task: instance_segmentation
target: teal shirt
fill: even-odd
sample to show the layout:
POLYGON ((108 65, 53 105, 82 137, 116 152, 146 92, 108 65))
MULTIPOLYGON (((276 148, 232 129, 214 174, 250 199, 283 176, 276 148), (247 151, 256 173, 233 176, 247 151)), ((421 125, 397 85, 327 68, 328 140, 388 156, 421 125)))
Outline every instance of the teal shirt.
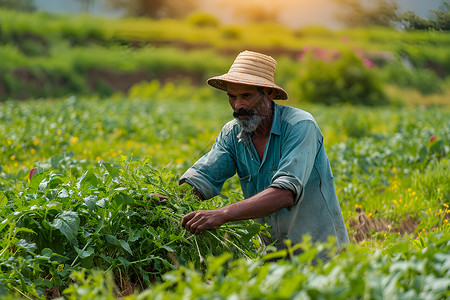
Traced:
POLYGON ((349 242, 347 231, 335 190, 333 177, 330 165, 323 143, 323 137, 316 122, 311 114, 299 109, 274 103, 274 115, 270 137, 265 147, 263 159, 260 159, 249 135, 241 131, 240 127, 235 120, 228 122, 223 128, 210 151, 202 157, 189 169, 182 176, 180 181, 188 183, 193 186, 207 199, 219 194, 225 181, 237 172, 245 199, 247 199, 269 187, 273 187, 291 190, 295 196, 294 206, 280 210, 267 217, 257 219, 258 222, 270 225, 269 231, 276 247, 281 250, 284 246, 283 240, 290 239, 293 244, 301 242, 303 234, 309 234, 314 241, 327 241, 329 236, 335 236, 338 252, 349 242))

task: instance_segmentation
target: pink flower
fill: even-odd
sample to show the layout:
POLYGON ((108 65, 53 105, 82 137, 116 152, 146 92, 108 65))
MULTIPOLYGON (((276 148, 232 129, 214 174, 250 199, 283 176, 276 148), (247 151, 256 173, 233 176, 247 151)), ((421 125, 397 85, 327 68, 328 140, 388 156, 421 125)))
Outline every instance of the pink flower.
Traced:
POLYGON ((312 49, 308 46, 303 46, 302 48, 302 52, 304 52, 305 53, 310 51, 312 49))
POLYGON ((364 66, 369 67, 367 68, 372 68, 374 67, 374 63, 368 59, 366 58, 364 58, 363 61, 364 66))
POLYGON ((332 49, 331 52, 332 57, 336 59, 340 57, 340 55, 341 55, 339 51, 335 49, 332 49))
POLYGON ((349 41, 347 40, 349 40, 347 36, 344 36, 340 39, 345 43, 349 41))
POLYGON ((434 141, 438 139, 434 136, 431 136, 429 140, 430 143, 434 142, 434 141))
POLYGON ((302 53, 298 53, 297 55, 297 59, 299 60, 303 60, 302 59, 304 56, 304 54, 302 53))
POLYGON ((31 180, 33 176, 34 176, 38 173, 38 169, 39 168, 35 167, 31 169, 29 173, 28 179, 31 180))

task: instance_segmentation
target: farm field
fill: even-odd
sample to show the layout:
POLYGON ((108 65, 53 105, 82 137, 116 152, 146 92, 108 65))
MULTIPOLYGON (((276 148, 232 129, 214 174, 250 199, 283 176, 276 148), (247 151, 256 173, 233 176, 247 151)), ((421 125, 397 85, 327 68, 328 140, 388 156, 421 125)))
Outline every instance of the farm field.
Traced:
MULTIPOLYGON (((162 100, 156 93, 153 98, 118 97, 109 99, 83 98, 50 99, 42 101, 6 102, 0 106, 2 136, 1 217, 2 245, 1 260, 3 291, 39 296, 56 286, 70 298, 76 299, 82 291, 69 284, 70 273, 75 271, 78 286, 103 285, 104 276, 98 273, 84 279, 91 266, 129 279, 122 279, 121 293, 130 287, 137 288, 152 286, 143 293, 128 297, 182 297, 183 287, 193 293, 223 293, 223 282, 230 286, 229 295, 246 292, 239 290, 241 282, 252 278, 261 284, 272 278, 281 285, 295 278, 299 295, 322 293, 341 299, 360 296, 380 299, 386 295, 429 295, 434 299, 448 297, 449 226, 450 164, 448 160, 450 125, 448 108, 369 108, 349 106, 333 107, 307 104, 298 106, 314 114, 323 131, 341 205, 349 233, 353 241, 347 252, 341 254, 325 266, 312 266, 307 263, 313 256, 304 255, 297 261, 262 264, 254 234, 262 229, 250 224, 236 224, 234 228, 223 227, 212 236, 199 236, 197 245, 191 242, 193 237, 181 229, 179 222, 182 214, 196 207, 213 208, 241 198, 238 182, 235 178, 227 184, 221 197, 209 203, 197 203, 189 193, 183 194, 178 187, 176 178, 211 146, 222 125, 231 117, 225 95, 208 94, 209 88, 204 91, 206 98, 191 99, 179 94, 174 87, 172 100, 167 93, 162 100), (225 232, 230 231, 237 236, 247 233, 247 243, 228 237, 229 245, 225 247, 215 239, 225 239, 225 232), (170 197, 170 203, 158 203, 148 194, 151 190, 170 197), (309 276, 309 272, 327 282, 327 287, 320 288, 309 276), (41 173, 28 182, 28 172, 33 167, 39 167, 41 173), (96 222, 107 211, 112 214, 110 222, 104 219, 101 229, 96 222), (187 262, 170 260, 167 253, 175 253, 187 262), (176 266, 177 270, 160 283, 163 274, 176 266), (232 261, 229 274, 221 266, 226 261, 232 261), (200 271, 208 260, 207 276, 200 271), (208 258, 211 254, 226 255, 216 259, 208 258), (173 218, 166 216, 168 210, 176 212, 173 218), (209 285, 202 280, 205 275, 213 283, 209 285), (128 220, 132 216, 136 218, 137 226, 128 220), (225 254, 232 250, 235 260, 225 254), (373 286, 373 280, 386 286, 373 286), (146 212, 142 207, 160 211, 146 212), (262 279, 260 271, 269 276, 262 279), (148 247, 137 247, 142 243, 148 247)), ((277 297, 289 293, 274 286, 274 290, 260 291, 261 295, 277 297)), ((101 291, 112 298, 113 290, 109 288, 101 291)), ((259 285, 247 283, 248 293, 259 285)))
POLYGON ((333 31, 317 27, 293 30, 272 24, 221 25, 202 15, 182 20, 150 20, 129 18, 115 21, 85 16, 75 17, 0 10, 0 272, 0 299, 264 299, 450 299, 450 77, 449 34, 445 32, 407 32, 378 28, 333 31), (181 174, 210 149, 222 126, 233 118, 226 94, 206 86, 205 79, 226 71, 238 49, 260 49, 278 59, 276 81, 289 91, 289 100, 276 103, 302 108, 311 113, 319 124, 333 172, 337 193, 351 242, 345 250, 326 264, 314 262, 314 256, 334 243, 312 245, 306 236, 303 243, 280 253, 261 247, 257 235, 267 229, 251 221, 230 223, 196 236, 184 230, 180 224, 182 216, 193 210, 217 208, 243 199, 238 178, 234 177, 227 181, 220 195, 209 201, 199 202, 190 191, 177 185, 181 174), (305 249, 301 255, 285 260, 276 260, 293 252, 297 247, 305 249))

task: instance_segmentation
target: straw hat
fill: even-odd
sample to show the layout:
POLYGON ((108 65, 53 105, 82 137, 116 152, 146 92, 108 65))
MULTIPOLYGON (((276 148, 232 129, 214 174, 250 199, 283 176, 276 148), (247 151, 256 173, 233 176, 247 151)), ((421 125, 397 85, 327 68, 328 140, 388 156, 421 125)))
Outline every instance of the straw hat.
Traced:
POLYGON ((227 73, 220 76, 213 77, 207 80, 207 83, 213 87, 226 91, 227 89, 227 82, 248 85, 274 88, 277 92, 274 98, 284 100, 288 98, 287 92, 274 83, 274 75, 277 63, 276 60, 269 56, 260 53, 249 51, 242 51, 237 57, 227 73))

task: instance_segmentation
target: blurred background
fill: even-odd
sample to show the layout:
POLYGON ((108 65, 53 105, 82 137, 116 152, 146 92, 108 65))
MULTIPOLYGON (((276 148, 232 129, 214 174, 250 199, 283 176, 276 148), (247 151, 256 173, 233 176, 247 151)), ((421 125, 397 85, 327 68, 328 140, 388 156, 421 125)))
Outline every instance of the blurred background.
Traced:
POLYGON ((103 97, 118 93, 128 95, 150 90, 142 85, 156 80, 160 85, 185 83, 201 87, 209 76, 226 72, 238 52, 245 50, 256 50, 273 56, 278 60, 277 81, 289 91, 291 101, 312 102, 327 104, 342 103, 369 105, 448 105, 450 101, 449 83, 450 63, 450 2, 439 0, 375 0, 371 1, 339 0, 232 1, 218 0, 76 0, 0 0, 0 72, 0 100, 57 97, 94 94, 103 97))
MULTIPOLYGON (((114 17, 122 17, 129 13, 136 15, 146 15, 152 17, 179 17, 190 13, 195 10, 203 11, 215 15, 222 23, 232 23, 239 20, 263 19, 266 12, 268 20, 275 20, 290 27, 295 28, 307 25, 322 25, 332 29, 341 28, 344 24, 335 18, 335 13, 339 8, 339 2, 343 4, 350 1, 320 0, 314 2, 306 0, 262 1, 251 1, 244 4, 239 1, 209 0, 187 1, 192 3, 183 9, 177 10, 170 8, 176 5, 168 1, 148 1, 149 5, 142 4, 138 11, 131 7, 138 7, 140 3, 147 2, 145 1, 91 0, 34 0, 34 6, 36 10, 57 13, 69 13, 73 14, 86 13, 103 16, 114 17), (237 12, 242 7, 257 7, 250 14, 237 12), (268 11, 276 11, 275 19, 268 11)), ((443 1, 439 0, 395 0, 392 7, 402 13, 410 11, 422 18, 430 18, 430 10, 437 10, 443 1)), ((353 1, 357 4, 365 1, 353 1)))

